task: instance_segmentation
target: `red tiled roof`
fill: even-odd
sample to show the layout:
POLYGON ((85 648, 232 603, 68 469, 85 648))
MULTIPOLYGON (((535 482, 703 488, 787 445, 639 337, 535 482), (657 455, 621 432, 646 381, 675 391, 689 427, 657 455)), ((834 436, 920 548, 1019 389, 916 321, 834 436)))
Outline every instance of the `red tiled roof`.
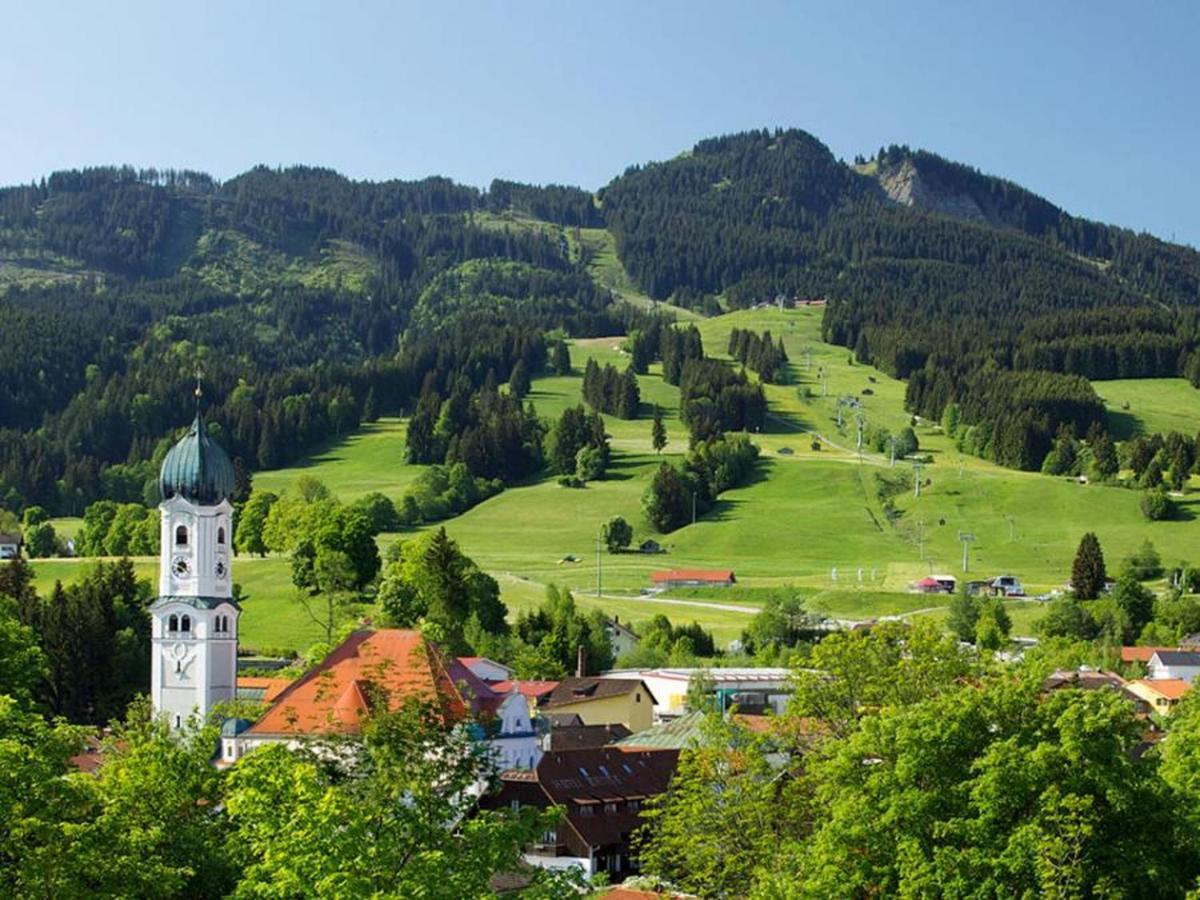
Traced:
POLYGON ((491 684, 492 691, 502 694, 510 693, 515 689, 528 698, 536 700, 553 692, 558 685, 559 681, 537 680, 512 680, 510 681, 501 681, 491 684))
POLYGON ((1155 653, 1164 650, 1171 650, 1176 649, 1171 647, 1155 647, 1123 646, 1121 649, 1121 658, 1122 662, 1148 662, 1155 653))
POLYGON ((451 676, 441 653, 416 630, 384 629, 377 631, 359 631, 351 635, 319 664, 282 692, 267 711, 246 733, 252 735, 279 734, 329 734, 358 732, 362 718, 381 697, 389 710, 396 710, 409 698, 438 704, 447 720, 459 720, 467 715, 468 705, 451 676))
POLYGON ((253 676, 237 676, 237 689, 261 689, 265 692, 261 700, 267 703, 271 703, 292 683, 291 679, 253 676))
POLYGON ((732 570, 671 570, 667 571, 657 571, 651 574, 652 582, 677 581, 699 581, 730 582, 734 580, 734 574, 732 570))

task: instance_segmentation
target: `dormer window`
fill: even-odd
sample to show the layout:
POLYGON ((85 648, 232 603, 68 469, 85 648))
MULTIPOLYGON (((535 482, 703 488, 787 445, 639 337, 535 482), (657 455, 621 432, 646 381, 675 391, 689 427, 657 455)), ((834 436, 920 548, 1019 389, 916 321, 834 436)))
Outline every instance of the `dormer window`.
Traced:
POLYGON ((223 526, 217 528, 217 545, 224 546, 226 542, 225 535, 225 530, 223 526))
POLYGON ((188 546, 189 542, 188 530, 186 526, 180 525, 176 527, 175 536, 175 542, 176 546, 188 546))

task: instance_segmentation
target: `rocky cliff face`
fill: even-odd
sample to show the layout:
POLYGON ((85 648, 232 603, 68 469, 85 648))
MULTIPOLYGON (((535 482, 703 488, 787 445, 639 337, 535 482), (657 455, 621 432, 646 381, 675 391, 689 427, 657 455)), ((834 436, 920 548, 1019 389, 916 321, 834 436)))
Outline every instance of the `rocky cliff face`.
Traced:
POLYGON ((876 176, 884 191, 891 200, 902 205, 920 208, 966 220, 994 224, 1000 224, 983 210, 973 197, 964 192, 948 189, 922 173, 912 159, 906 159, 897 165, 877 170, 876 176))

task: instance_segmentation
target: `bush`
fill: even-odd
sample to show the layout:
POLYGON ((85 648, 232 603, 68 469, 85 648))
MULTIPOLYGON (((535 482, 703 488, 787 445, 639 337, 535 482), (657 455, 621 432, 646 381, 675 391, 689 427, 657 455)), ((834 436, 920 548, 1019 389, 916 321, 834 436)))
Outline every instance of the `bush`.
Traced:
POLYGON ((1174 503, 1161 488, 1146 491, 1141 498, 1139 506, 1144 517, 1151 521, 1162 521, 1172 518, 1174 511, 1174 503))

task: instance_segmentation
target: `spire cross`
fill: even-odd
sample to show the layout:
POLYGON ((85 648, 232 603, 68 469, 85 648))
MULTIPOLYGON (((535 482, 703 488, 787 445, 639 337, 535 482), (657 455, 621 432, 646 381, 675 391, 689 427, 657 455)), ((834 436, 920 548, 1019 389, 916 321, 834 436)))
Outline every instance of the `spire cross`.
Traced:
POLYGON ((201 399, 203 395, 202 384, 203 370, 198 366, 195 373, 196 377, 196 385, 194 392, 197 413, 199 415, 201 399))

